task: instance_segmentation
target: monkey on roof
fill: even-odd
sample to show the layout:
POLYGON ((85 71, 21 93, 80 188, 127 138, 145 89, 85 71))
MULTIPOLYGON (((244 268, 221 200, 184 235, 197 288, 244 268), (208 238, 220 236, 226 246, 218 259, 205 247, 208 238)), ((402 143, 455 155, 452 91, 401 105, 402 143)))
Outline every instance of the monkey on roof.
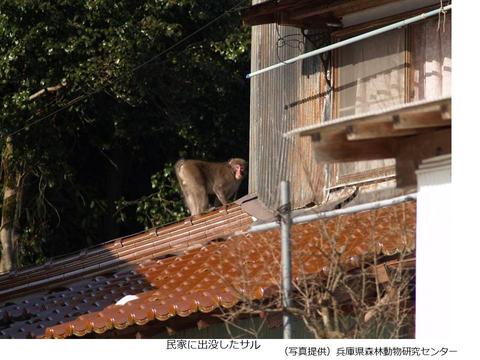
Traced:
POLYGON ((245 160, 238 158, 233 158, 226 162, 211 162, 196 160, 187 160, 181 159, 175 165, 175 172, 181 188, 185 202, 192 216, 200 214, 208 210, 209 206, 208 194, 216 195, 221 205, 226 205, 231 197, 235 195, 245 175, 247 168, 247 164, 245 160))

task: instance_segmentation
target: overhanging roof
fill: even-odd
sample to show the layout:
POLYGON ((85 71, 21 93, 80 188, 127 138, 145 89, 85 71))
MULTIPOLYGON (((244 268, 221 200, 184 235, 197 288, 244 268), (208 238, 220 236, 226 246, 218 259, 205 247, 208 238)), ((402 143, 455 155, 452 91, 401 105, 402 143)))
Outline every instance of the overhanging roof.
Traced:
MULTIPOLYGON (((102 271, 95 275, 78 277, 59 284, 51 283, 50 288, 19 299, 12 295, 0 309, 0 337, 15 338, 33 337, 60 338, 104 332, 136 325, 141 326, 156 320, 164 321, 178 317, 185 317, 197 312, 208 313, 220 307, 231 307, 243 298, 259 299, 278 289, 279 279, 279 230, 274 230, 256 233, 244 233, 220 242, 213 242, 180 255, 166 258, 151 257, 131 263, 130 266, 102 271), (134 295, 138 298, 123 305, 116 305, 117 301, 127 295, 134 295)), ((342 251, 342 264, 347 268, 359 267, 361 258, 375 255, 390 255, 405 251, 412 252, 415 246, 415 202, 407 202, 398 205, 292 226, 292 236, 293 276, 327 273, 329 262, 325 254, 332 250, 329 239, 334 237, 338 251, 342 251)), ((155 236, 148 239, 137 238, 138 243, 147 248, 155 249, 155 236)), ((177 224, 163 229, 164 233, 174 232, 175 228, 184 224, 177 224)), ((3 289, 8 288, 8 280, 4 278, 3 289)), ((182 233, 187 238, 189 233, 182 233)))
POLYGON ((397 171, 397 185, 402 186, 415 185, 415 176, 416 164, 423 159, 451 153, 451 97, 445 97, 402 104, 389 108, 363 114, 344 117, 322 123, 301 128, 288 132, 284 136, 298 135, 311 137, 316 160, 324 162, 343 162, 393 158, 397 159, 396 163, 397 171))
POLYGON ((398 1, 399 0, 298 0, 271 0, 254 5, 244 11, 243 16, 245 24, 250 25, 258 25, 262 24, 275 23, 294 26, 319 28, 328 21, 332 21, 347 14, 398 1))
POLYGON ((413 102, 405 103, 361 114, 357 114, 343 117, 317 124, 295 129, 284 134, 286 138, 294 135, 307 136, 313 136, 320 135, 325 141, 332 137, 342 136, 349 140, 361 140, 372 137, 374 138, 383 137, 397 137, 411 135, 423 128, 434 128, 451 126, 451 97, 442 97, 444 98, 430 99, 413 102), (367 133, 364 131, 360 134, 362 126, 367 127, 372 124, 372 130, 367 133))

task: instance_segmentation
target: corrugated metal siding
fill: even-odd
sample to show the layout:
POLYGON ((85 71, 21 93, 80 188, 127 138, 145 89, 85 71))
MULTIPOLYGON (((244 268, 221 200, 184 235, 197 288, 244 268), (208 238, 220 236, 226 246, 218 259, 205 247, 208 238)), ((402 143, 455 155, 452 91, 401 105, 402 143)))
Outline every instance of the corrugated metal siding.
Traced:
MULTIPOLYGON (((272 209, 279 205, 279 182, 285 179, 291 181, 292 206, 298 208, 312 202, 320 203, 323 198, 325 178, 325 166, 314 161, 310 139, 300 138, 289 139, 283 138, 282 134, 293 129, 320 122, 323 100, 321 63, 318 56, 283 67, 251 79, 249 192, 257 192, 259 199, 272 209)), ((252 27, 252 57, 251 70, 254 71, 298 55, 304 52, 303 48, 297 48, 298 41, 305 41, 299 29, 270 24, 252 27), (280 36, 289 40, 285 46, 277 47, 277 41, 280 36)))
MULTIPOLYGON (((331 107, 323 94, 325 85, 320 63, 317 57, 283 67, 251 79, 250 146, 250 172, 249 191, 258 193, 260 199, 271 208, 275 208, 279 203, 278 184, 283 179, 291 180, 292 186, 293 206, 299 208, 310 202, 321 202, 327 189, 368 182, 384 180, 388 182, 396 174, 395 161, 391 159, 330 165, 317 164, 313 159, 309 138, 301 138, 283 139, 281 135, 286 131, 327 120, 331 110, 334 118, 338 113, 335 104, 338 99, 338 91, 331 107), (324 109, 327 118, 323 119, 324 109)), ((297 35, 297 39, 304 39, 298 29, 272 24, 252 27, 252 55, 251 70, 254 71, 298 55, 303 52, 293 46, 284 46, 277 52, 277 40, 282 37, 297 35)), ((412 77, 411 57, 415 55, 415 47, 412 56, 408 33, 404 29, 395 31, 404 35, 403 52, 399 51, 400 66, 407 80, 412 77)), ((400 102, 409 101, 410 82, 406 81, 403 97, 396 100, 400 102)), ((362 42, 379 46, 379 37, 362 42)), ((335 60, 334 65, 338 66, 338 51, 333 53, 335 60)), ((338 78, 334 75, 334 87, 338 85, 338 78)), ((360 47, 359 51, 364 51, 360 42, 356 47, 360 47)), ((264 1, 253 0, 253 4, 264 1)), ((424 79, 414 79, 419 83, 424 79)), ((380 48, 384 48, 385 43, 381 44, 380 48)), ((384 184, 379 184, 380 189, 384 184)))

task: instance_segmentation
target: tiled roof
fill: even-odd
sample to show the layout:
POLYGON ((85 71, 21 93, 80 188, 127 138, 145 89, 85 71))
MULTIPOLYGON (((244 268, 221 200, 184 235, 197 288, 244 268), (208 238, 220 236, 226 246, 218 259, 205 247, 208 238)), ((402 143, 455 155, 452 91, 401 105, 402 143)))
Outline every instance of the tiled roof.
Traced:
POLYGON ((45 264, 28 268, 19 271, 0 274, 0 303, 6 300, 43 289, 60 286, 59 284, 83 278, 113 270, 149 259, 155 258, 181 251, 190 246, 203 243, 247 229, 253 219, 236 204, 224 208, 217 210, 205 215, 187 219, 182 222, 159 228, 153 228, 140 233, 116 239, 97 246, 85 249, 77 253, 51 260, 45 264))
MULTIPOLYGON (((4 305, 0 311, 0 337, 31 337, 62 338, 72 336, 82 336, 89 333, 102 333, 111 329, 121 329, 134 325, 143 325, 156 319, 162 321, 178 316, 184 317, 198 311, 208 313, 219 307, 231 307, 244 296, 253 299, 259 299, 278 287, 279 281, 279 230, 256 233, 244 233, 220 242, 212 242, 200 248, 188 251, 182 255, 166 258, 157 258, 155 254, 126 268, 105 271, 97 276, 85 275, 47 293, 33 295, 4 305), (114 305, 117 301, 127 295, 134 295, 139 298, 122 305, 114 305)), ((352 268, 358 266, 361 256, 375 253, 391 255, 405 249, 413 250, 415 246, 415 202, 407 202, 400 205, 292 226, 293 275, 320 273, 327 270, 328 261, 323 254, 330 250, 329 238, 336 238, 337 250, 343 251, 342 259, 345 265, 352 268)), ((145 242, 145 246, 158 247, 153 239, 145 240, 141 236, 136 242, 145 242)), ((186 225, 174 225, 169 229, 173 230, 186 225)))

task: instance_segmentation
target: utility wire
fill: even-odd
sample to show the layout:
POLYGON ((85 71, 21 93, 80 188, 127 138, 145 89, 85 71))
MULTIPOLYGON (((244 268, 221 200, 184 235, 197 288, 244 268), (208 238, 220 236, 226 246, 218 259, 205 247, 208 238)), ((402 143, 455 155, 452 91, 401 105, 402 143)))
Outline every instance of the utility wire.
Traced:
POLYGON ((209 22, 192 33, 188 35, 160 53, 154 56, 150 59, 139 65, 132 70, 133 73, 142 67, 148 64, 170 51, 202 31, 214 23, 222 18, 230 12, 238 10, 237 7, 238 7, 245 2, 251 0, 240 0, 231 8, 209 22))
POLYGON ((6 136, 9 137, 15 135, 28 128, 35 125, 43 120, 47 119, 64 110, 68 108, 82 100, 89 97, 90 96, 101 91, 103 89, 99 89, 99 90, 94 91, 80 96, 68 102, 67 104, 60 108, 46 115, 27 124, 23 127, 14 131, 11 133, 6 136))
MULTIPOLYGON (((151 58, 143 63, 133 68, 130 74, 132 74, 148 64, 154 61, 177 47, 193 37, 219 20, 231 12, 239 10, 244 3, 251 0, 240 0, 231 8, 227 10, 192 33, 183 38, 176 43, 151 58)), ((21 128, 14 131, 5 136, 8 137, 15 135, 30 127, 35 125, 40 122, 49 118, 68 108, 84 99, 88 98, 93 95, 101 91, 105 88, 100 86, 100 88, 79 96, 70 101, 65 105, 58 109, 46 115, 27 124, 21 128)), ((125 75, 125 74, 114 79, 110 84, 113 84, 120 81, 125 75)))

